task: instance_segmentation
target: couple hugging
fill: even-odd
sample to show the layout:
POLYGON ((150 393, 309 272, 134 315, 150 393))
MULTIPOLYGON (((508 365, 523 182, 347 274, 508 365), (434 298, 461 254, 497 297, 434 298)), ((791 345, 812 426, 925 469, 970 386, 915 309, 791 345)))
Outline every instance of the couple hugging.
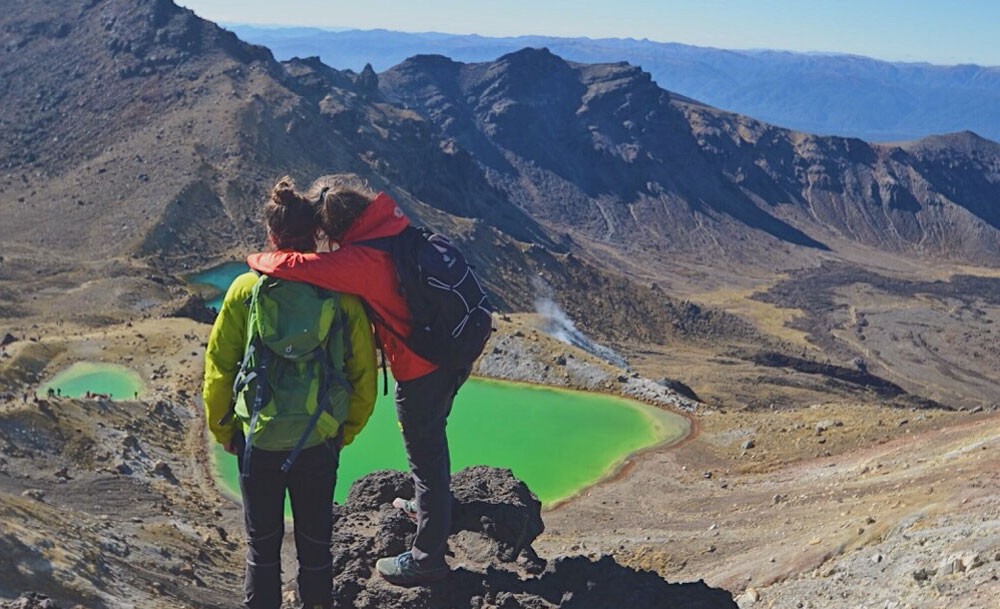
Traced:
POLYGON ((274 185, 262 215, 272 251, 248 257, 252 271, 237 277, 230 286, 212 330, 206 353, 203 393, 208 426, 216 441, 238 460, 248 546, 244 606, 271 609, 281 607, 280 547, 284 532, 284 496, 290 495, 299 568, 297 581, 303 608, 327 608, 332 605, 331 504, 341 450, 363 429, 373 409, 377 390, 376 341, 395 378, 395 404, 415 489, 415 498, 393 502, 418 524, 410 551, 378 560, 374 568, 385 580, 398 585, 421 585, 444 578, 450 570, 444 556, 451 525, 450 460, 445 426, 454 399, 489 336, 493 323, 485 293, 453 245, 436 234, 428 239, 414 228, 392 196, 375 192, 354 175, 323 176, 301 193, 287 176, 274 185), (438 276, 416 278, 418 261, 424 269, 441 268, 438 276), (460 276, 447 277, 456 268, 460 276))

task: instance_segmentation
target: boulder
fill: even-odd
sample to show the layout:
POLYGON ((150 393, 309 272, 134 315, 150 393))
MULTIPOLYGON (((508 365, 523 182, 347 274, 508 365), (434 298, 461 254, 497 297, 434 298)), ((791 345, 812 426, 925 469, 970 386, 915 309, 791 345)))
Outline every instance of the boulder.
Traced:
POLYGON ((453 519, 447 559, 453 571, 445 580, 426 586, 408 588, 389 585, 374 572, 374 562, 381 557, 396 555, 409 549, 417 526, 391 503, 395 497, 413 498, 413 485, 410 475, 395 471, 377 471, 355 482, 343 506, 335 506, 334 542, 335 608, 384 608, 431 609, 435 608, 474 609, 493 607, 536 609, 628 607, 632 609, 737 609, 731 594, 699 582, 671 584, 652 571, 640 571, 620 565, 610 556, 559 556, 547 561, 537 556, 531 544, 544 530, 540 500, 509 470, 477 465, 452 475, 453 519))

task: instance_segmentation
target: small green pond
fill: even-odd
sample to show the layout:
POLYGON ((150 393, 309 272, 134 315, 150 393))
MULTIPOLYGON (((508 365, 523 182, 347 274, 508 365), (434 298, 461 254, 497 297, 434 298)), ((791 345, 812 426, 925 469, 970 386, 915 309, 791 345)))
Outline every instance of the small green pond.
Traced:
POLYGON ((114 399, 133 399, 142 395, 145 389, 142 379, 134 370, 120 365, 90 362, 76 362, 39 387, 38 394, 41 398, 48 394, 49 389, 61 396, 77 398, 85 397, 88 393, 107 395, 114 399))

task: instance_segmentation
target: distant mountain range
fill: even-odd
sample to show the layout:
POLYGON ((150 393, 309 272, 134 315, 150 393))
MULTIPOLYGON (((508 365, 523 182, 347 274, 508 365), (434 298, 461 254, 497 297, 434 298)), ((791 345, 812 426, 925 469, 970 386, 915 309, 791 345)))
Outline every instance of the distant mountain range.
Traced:
POLYGON ((225 26, 247 41, 269 47, 279 60, 317 56, 330 67, 360 71, 368 63, 379 73, 417 54, 439 54, 461 62, 487 62, 526 47, 545 48, 567 60, 588 63, 611 63, 625 61, 644 69, 660 87, 697 99, 713 106, 795 130, 824 135, 836 135, 880 142, 917 139, 928 135, 969 130, 994 141, 1000 141, 1000 67, 982 67, 973 65, 941 66, 919 63, 893 63, 852 55, 809 54, 775 51, 735 51, 632 39, 600 39, 530 36, 503 38, 431 33, 406 33, 381 30, 334 31, 311 28, 266 28, 234 24, 225 26))
POLYGON ((792 130, 717 108, 662 87, 647 70, 627 62, 589 63, 568 60, 547 49, 525 48, 482 62, 463 62, 440 55, 417 54, 385 70, 338 70, 314 57, 283 61, 167 0, 10 0, 0 17, 4 61, 0 63, 0 320, 56 310, 61 319, 103 324, 104 311, 77 306, 77 294, 84 290, 110 311, 144 316, 161 303, 189 298, 183 284, 186 273, 240 258, 265 245, 259 210, 273 184, 285 174, 304 187, 324 173, 352 172, 393 195, 414 221, 445 231, 461 243, 502 312, 532 312, 542 285, 579 328, 604 344, 671 350, 683 344, 697 352, 721 354, 717 378, 731 378, 730 361, 752 362, 746 398, 762 405, 775 401, 758 387, 757 361, 780 366, 819 355, 835 364, 901 372, 887 379, 921 396, 995 395, 990 364, 998 353, 988 326, 997 305, 995 269, 1000 266, 1000 144, 965 130, 894 145, 792 130), (865 299, 877 292, 891 300, 899 322, 886 329, 881 305, 865 299), (748 311, 782 330, 769 335, 742 317, 748 311), (811 346, 786 333, 785 307, 811 346), (949 283, 950 272, 989 274, 949 283), (943 314, 947 332, 927 324, 943 314), (857 308, 844 303, 853 295, 864 301, 857 308))
POLYGON ((574 311, 574 318, 620 314, 622 323, 645 317, 598 309, 611 289, 580 278, 593 272, 620 286, 642 276, 643 287, 665 278, 739 278, 747 268, 777 270, 813 265, 819 256, 882 252, 927 260, 1000 264, 1000 145, 965 130, 900 145, 873 145, 857 139, 811 135, 714 108, 662 88, 647 71, 624 62, 591 64, 569 61, 548 50, 524 49, 482 63, 465 63, 438 55, 417 55, 383 72, 337 70, 314 58, 277 62, 268 49, 250 44, 166 0, 77 0, 60 7, 19 0, 0 17, 8 53, 0 68, 0 237, 6 254, 63 256, 74 264, 125 257, 147 260, 168 270, 243 253, 263 243, 258 216, 260 203, 275 180, 288 173, 305 185, 317 175, 348 170, 393 193, 413 216, 459 235, 477 264, 488 265, 492 291, 505 306, 531 308, 531 278, 543 266, 554 289, 590 312, 574 311))

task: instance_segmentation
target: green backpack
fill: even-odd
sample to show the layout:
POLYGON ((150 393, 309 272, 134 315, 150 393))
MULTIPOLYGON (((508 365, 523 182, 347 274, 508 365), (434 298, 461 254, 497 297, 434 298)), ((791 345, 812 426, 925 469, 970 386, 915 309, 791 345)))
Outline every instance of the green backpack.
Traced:
POLYGON ((234 384, 234 403, 231 412, 242 421, 246 440, 242 475, 248 475, 252 447, 273 451, 291 451, 281 468, 286 473, 303 448, 316 445, 338 434, 348 415, 351 385, 344 372, 344 362, 352 355, 345 314, 340 307, 339 294, 301 282, 286 281, 261 275, 254 286, 249 301, 244 358, 234 384))

